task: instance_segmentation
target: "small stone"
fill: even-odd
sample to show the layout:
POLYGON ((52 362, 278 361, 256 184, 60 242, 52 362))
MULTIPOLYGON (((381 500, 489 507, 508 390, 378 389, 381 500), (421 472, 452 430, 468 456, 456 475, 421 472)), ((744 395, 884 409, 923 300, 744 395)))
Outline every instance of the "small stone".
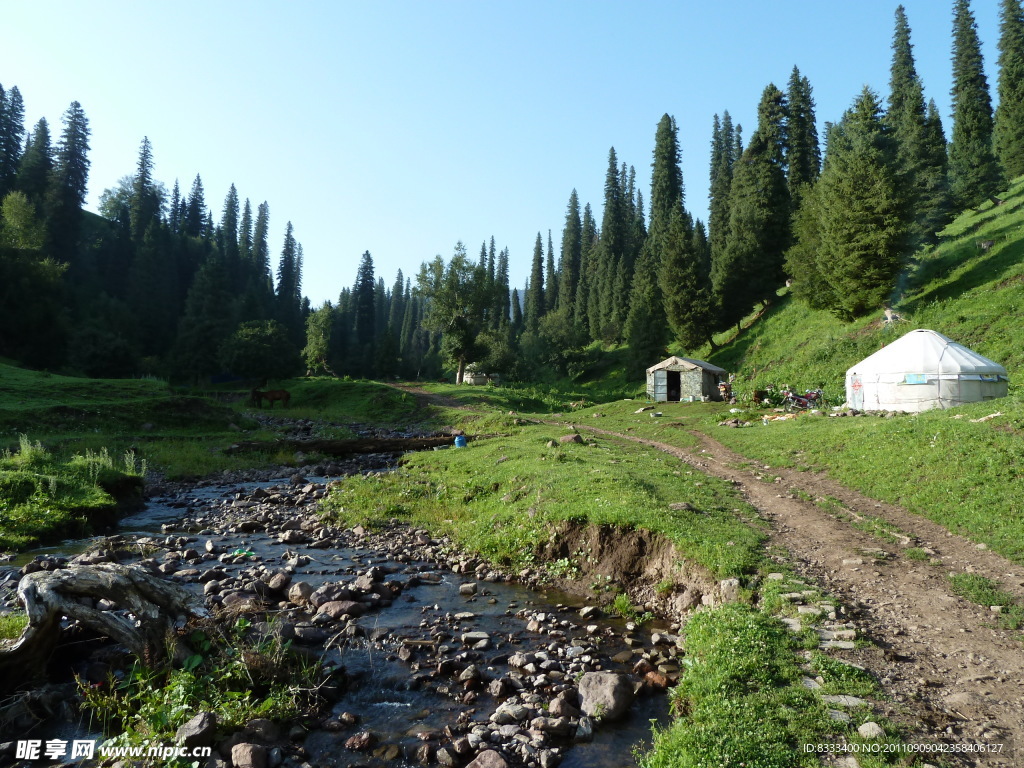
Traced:
POLYGON ((885 737, 885 732, 883 728, 876 723, 870 721, 864 723, 858 727, 858 732, 863 739, 879 739, 885 737))
POLYGON ((234 768, 267 768, 267 749, 263 746, 246 742, 242 742, 234 745, 231 750, 231 761, 234 768))

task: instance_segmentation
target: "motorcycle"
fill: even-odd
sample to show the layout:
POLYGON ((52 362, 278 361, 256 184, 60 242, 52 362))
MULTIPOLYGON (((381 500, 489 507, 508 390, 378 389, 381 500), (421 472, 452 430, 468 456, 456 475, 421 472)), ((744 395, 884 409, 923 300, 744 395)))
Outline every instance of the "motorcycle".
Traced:
POLYGON ((788 410, 807 410, 822 407, 824 403, 823 398, 823 390, 820 388, 812 390, 806 390, 803 395, 798 394, 792 387, 784 387, 781 392, 784 399, 784 407, 788 410))

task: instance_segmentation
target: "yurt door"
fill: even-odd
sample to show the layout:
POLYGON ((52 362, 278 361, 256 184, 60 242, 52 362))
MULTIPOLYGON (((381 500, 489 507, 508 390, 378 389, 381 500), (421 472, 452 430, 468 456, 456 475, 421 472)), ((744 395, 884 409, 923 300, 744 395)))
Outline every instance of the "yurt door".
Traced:
POLYGON ((653 381, 654 385, 653 389, 654 399, 655 402, 666 402, 668 398, 668 388, 667 371, 663 370, 657 370, 653 372, 653 381))
POLYGON ((851 377, 850 391, 850 408, 857 410, 863 410, 864 395, 863 390, 863 383, 861 375, 854 373, 851 377))

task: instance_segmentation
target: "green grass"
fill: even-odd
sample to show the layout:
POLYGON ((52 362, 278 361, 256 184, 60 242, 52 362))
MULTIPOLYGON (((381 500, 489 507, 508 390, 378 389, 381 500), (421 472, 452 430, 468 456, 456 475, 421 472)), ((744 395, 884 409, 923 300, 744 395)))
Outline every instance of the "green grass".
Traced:
POLYGON ((0 550, 17 550, 71 536, 89 534, 99 527, 113 523, 119 511, 119 504, 141 502, 144 467, 131 452, 116 460, 105 450, 62 457, 52 453, 23 435, 18 453, 6 451, 0 456, 0 550))
MULTIPOLYGON (((111 679, 108 685, 92 686, 80 681, 85 711, 109 739, 106 743, 112 746, 135 746, 151 744, 173 744, 176 730, 201 710, 211 712, 216 716, 218 737, 239 729, 257 717, 285 723, 314 712, 320 704, 317 687, 327 681, 326 670, 317 663, 295 653, 288 644, 272 636, 262 640, 247 636, 248 621, 240 618, 235 627, 226 632, 213 627, 193 630, 186 639, 191 652, 181 664, 168 669, 150 670, 138 665, 123 679, 111 679)), ((185 766, 180 760, 171 764, 185 766)))
POLYGON ((1002 609, 1000 613, 993 615, 999 626, 1008 629, 1019 629, 1024 627, 1024 608, 1013 595, 1000 588, 998 582, 976 574, 963 573, 950 575, 950 581, 953 592, 979 605, 987 607, 998 606, 1002 609))
POLYGON ((500 565, 528 565, 539 547, 550 540, 554 527, 564 522, 646 529, 664 535, 676 545, 681 556, 702 565, 721 578, 753 572, 758 565, 763 534, 748 522, 755 514, 726 483, 689 472, 688 467, 672 457, 656 455, 638 447, 598 439, 595 445, 563 444, 550 448, 546 443, 566 433, 563 428, 534 425, 522 428, 518 434, 470 443, 469 448, 408 454, 398 472, 351 479, 332 493, 325 506, 332 518, 347 525, 382 522, 397 517, 452 536, 459 546, 476 551, 500 565), (670 510, 673 502, 689 502, 693 510, 670 510))
MULTIPOLYGON (((666 729, 655 728, 652 749, 639 757, 642 768, 716 768, 724 765, 757 768, 783 768, 820 766, 819 755, 804 751, 804 744, 863 742, 856 732, 856 726, 870 717, 869 711, 851 712, 855 720, 845 727, 829 718, 826 706, 816 694, 802 686, 796 640, 778 619, 743 604, 729 604, 696 614, 686 625, 685 668, 679 684, 671 693, 673 707, 679 717, 666 729)), ((867 684, 852 667, 830 660, 818 662, 835 689, 845 693, 867 691, 867 684)), ((887 765, 885 755, 857 755, 862 768, 887 765)))
MULTIPOLYGON (((404 425, 420 420, 422 416, 417 410, 415 398, 411 395, 378 382, 322 377, 284 381, 279 388, 287 389, 292 394, 288 409, 281 409, 279 404, 273 410, 293 418, 298 418, 340 422, 353 422, 386 425, 404 425)), ((247 400, 243 399, 240 404, 247 412, 256 412, 248 408, 247 400)))
POLYGON ((13 613, 12 614, 0 615, 0 641, 8 640, 12 641, 18 639, 28 624, 28 618, 26 613, 13 613))

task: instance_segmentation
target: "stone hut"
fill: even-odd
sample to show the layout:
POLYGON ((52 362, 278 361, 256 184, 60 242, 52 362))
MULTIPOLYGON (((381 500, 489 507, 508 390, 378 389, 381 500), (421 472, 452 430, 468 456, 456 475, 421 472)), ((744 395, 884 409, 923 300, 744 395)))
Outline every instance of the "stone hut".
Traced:
POLYGON ((707 362, 699 360, 673 356, 647 369, 647 395, 656 402, 700 401, 705 397, 714 400, 721 400, 718 383, 728 381, 728 376, 725 370, 707 362))

